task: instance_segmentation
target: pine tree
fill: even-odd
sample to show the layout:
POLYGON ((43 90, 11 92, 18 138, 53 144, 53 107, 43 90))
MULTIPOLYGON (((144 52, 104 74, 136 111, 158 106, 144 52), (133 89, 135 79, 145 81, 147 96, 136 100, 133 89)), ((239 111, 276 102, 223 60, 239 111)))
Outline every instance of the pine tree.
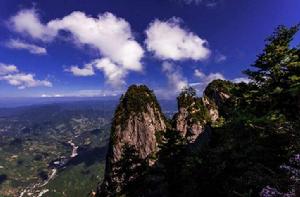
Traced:
POLYGON ((252 104, 260 107, 270 107, 271 109, 278 110, 289 116, 295 116, 295 114, 300 108, 300 66, 300 51, 299 47, 294 47, 290 45, 299 29, 299 24, 290 28, 283 26, 279 26, 271 36, 266 41, 266 45, 263 51, 252 66, 256 69, 252 70, 246 70, 245 72, 257 87, 257 89, 253 89, 253 99, 256 103, 252 104))
POLYGON ((179 131, 171 129, 167 129, 166 132, 164 132, 161 143, 159 146, 160 150, 158 153, 158 161, 159 163, 162 167, 163 175, 167 184, 167 189, 170 197, 171 196, 177 196, 178 194, 178 190, 181 186, 182 183, 180 182, 181 178, 181 174, 182 168, 184 165, 184 163, 187 151, 187 146, 186 139, 185 139, 181 136, 179 131))
POLYGON ((134 146, 133 145, 125 144, 123 147, 123 151, 121 157, 121 159, 114 164, 114 169, 115 169, 114 173, 116 178, 118 179, 121 184, 120 186, 120 190, 118 195, 133 196, 137 196, 141 195, 141 192, 140 192, 143 188, 143 179, 147 169, 147 161, 144 159, 140 158, 134 146))

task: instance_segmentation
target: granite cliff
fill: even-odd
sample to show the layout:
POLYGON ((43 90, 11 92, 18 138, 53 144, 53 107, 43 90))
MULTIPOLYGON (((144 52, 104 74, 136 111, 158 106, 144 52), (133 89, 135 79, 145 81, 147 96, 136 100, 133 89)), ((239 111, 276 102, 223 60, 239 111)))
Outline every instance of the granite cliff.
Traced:
POLYGON ((157 133, 166 130, 166 119, 162 113, 159 105, 153 92, 143 85, 137 86, 138 85, 133 85, 128 88, 126 93, 121 97, 120 102, 116 110, 112 124, 110 142, 106 160, 106 167, 105 178, 98 193, 104 196, 109 196, 107 192, 112 185, 118 185, 118 180, 113 178, 114 164, 121 159, 122 152, 125 145, 132 145, 137 152, 139 157, 143 159, 148 159, 148 164, 151 165, 154 161, 153 157, 157 151, 158 147, 157 140, 157 133))
POLYGON ((144 85, 139 86, 135 85, 130 86, 125 94, 120 99, 120 103, 116 109, 111 129, 111 134, 109 147, 106 160, 106 170, 104 180, 98 190, 98 196, 114 196, 114 190, 121 190, 120 184, 122 181, 115 177, 115 164, 122 160, 123 147, 128 145, 134 148, 138 157, 146 161, 148 166, 154 165, 156 161, 156 154, 158 151, 159 136, 168 128, 178 132, 188 143, 193 144, 200 138, 202 133, 208 132, 209 125, 216 123, 220 119, 219 109, 226 100, 230 98, 229 89, 224 89, 223 84, 228 82, 220 81, 214 81, 205 90, 203 97, 197 97, 194 88, 188 88, 184 89, 177 98, 178 106, 178 112, 174 115, 173 119, 168 121, 164 116, 153 92, 144 85))

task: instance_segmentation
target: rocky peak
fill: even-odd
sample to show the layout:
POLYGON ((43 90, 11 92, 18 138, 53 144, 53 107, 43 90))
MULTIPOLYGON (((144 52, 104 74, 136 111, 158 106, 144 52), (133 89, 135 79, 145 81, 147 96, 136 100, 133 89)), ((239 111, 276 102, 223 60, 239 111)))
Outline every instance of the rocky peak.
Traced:
POLYGON ((204 91, 204 97, 205 97, 210 100, 216 104, 216 107, 221 107, 231 96, 231 91, 235 84, 229 81, 221 80, 215 80, 208 84, 208 85, 204 91))
MULTIPOLYGON (((104 180, 98 192, 98 196, 114 196, 108 194, 107 191, 117 191, 121 182, 114 175, 114 164, 121 160, 124 145, 133 146, 136 151, 138 156, 142 159, 147 159, 149 165, 153 164, 155 160, 153 157, 158 150, 158 137, 161 131, 166 131, 166 120, 162 112, 155 96, 153 92, 143 85, 133 85, 128 88, 126 93, 120 98, 120 102, 116 110, 112 124, 110 142, 106 162, 106 170, 104 180), (102 195, 103 191, 107 193, 102 195)), ((218 80, 211 83, 205 91, 203 97, 197 97, 194 89, 190 88, 184 89, 177 98, 178 104, 178 113, 174 114, 173 124, 173 128, 177 130, 191 143, 199 139, 200 134, 208 132, 209 127, 206 125, 211 122, 215 122, 219 117, 219 108, 230 96, 227 82, 218 80)))
POLYGON ((210 117, 209 116, 208 111, 203 100, 202 99, 197 97, 196 94, 195 90, 192 88, 187 88, 186 90, 185 88, 177 98, 178 104, 178 113, 176 113, 174 117, 175 129, 181 132, 181 134, 187 138, 189 142, 194 142, 196 139, 204 130, 206 123, 210 121, 210 117))
POLYGON ((111 136, 111 144, 113 149, 113 153, 111 159, 115 161, 119 160, 121 155, 122 149, 123 144, 134 145, 138 152, 141 158, 145 158, 157 150, 155 133, 166 129, 165 119, 162 113, 159 105, 153 92, 143 85, 140 86, 132 85, 125 94, 121 98, 119 106, 117 108, 112 125, 111 136))
POLYGON ((204 91, 203 96, 203 98, 208 110, 211 117, 212 122, 215 122, 221 116, 225 116, 226 112, 226 103, 232 98, 232 94, 231 92, 232 90, 235 86, 235 84, 229 81, 221 80, 215 80, 208 84, 208 85, 204 91))
POLYGON ((230 91, 234 85, 231 82, 222 80, 215 80, 209 84, 205 90, 202 98, 196 96, 196 91, 192 88, 188 88, 184 89, 178 97, 178 113, 175 114, 174 119, 174 126, 183 136, 187 137, 189 142, 194 142, 200 134, 204 132, 206 127, 206 123, 214 123, 218 121, 220 114, 220 109, 222 109, 225 102, 231 97, 230 91))
POLYGON ((138 85, 131 85, 128 89, 126 93, 121 97, 120 102, 115 112, 114 118, 112 123, 110 143, 106 161, 106 172, 105 179, 102 185, 106 185, 106 187, 115 180, 111 180, 112 178, 111 173, 113 172, 112 165, 121 159, 122 151, 124 145, 133 145, 137 152, 139 157, 143 159, 150 157, 157 152, 158 145, 156 137, 158 132, 166 130, 166 123, 165 118, 161 111, 160 107, 154 94, 147 86, 143 85, 137 86, 138 85))

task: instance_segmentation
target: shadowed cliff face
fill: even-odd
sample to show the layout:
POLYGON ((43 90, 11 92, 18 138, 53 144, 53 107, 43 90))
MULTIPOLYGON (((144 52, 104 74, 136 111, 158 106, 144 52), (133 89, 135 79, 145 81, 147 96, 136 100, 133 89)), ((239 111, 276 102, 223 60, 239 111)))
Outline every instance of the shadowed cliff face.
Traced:
MULTIPOLYGON (((121 181, 115 175, 116 168, 115 164, 122 159, 122 155, 125 145, 133 146, 140 158, 147 160, 149 166, 155 163, 154 156, 158 151, 158 138, 161 134, 161 131, 166 131, 167 127, 167 121, 162 113, 159 105, 153 92, 143 85, 139 86, 133 84, 120 99, 120 103, 116 109, 112 125, 110 142, 106 162, 106 169, 105 178, 98 192, 98 196, 114 196, 114 192, 119 192, 121 188, 121 181)), ((177 97, 178 105, 178 112, 174 116, 172 129, 177 130, 182 136, 186 138, 189 143, 199 144, 200 142, 209 140, 209 124, 217 121, 219 117, 218 104, 222 105, 223 101, 230 97, 224 92, 218 91, 222 89, 214 90, 215 86, 210 86, 207 94, 202 98, 196 96, 196 91, 192 88, 187 88, 177 97), (218 100, 222 97, 222 101, 218 100)), ((222 84, 226 82, 220 81, 216 84, 222 84)))
MULTIPOLYGON (((104 183, 103 181, 102 187, 110 187, 111 184, 116 184, 119 180, 113 180, 111 176, 113 172, 113 164, 120 160, 124 145, 133 145, 137 152, 140 158, 145 159, 154 155, 157 151, 158 146, 156 136, 158 132, 166 130, 165 118, 161 111, 160 107, 153 92, 143 85, 139 86, 133 85, 127 91, 121 98, 118 106, 116 110, 112 125, 110 143, 106 163, 106 173, 104 183)), ((149 159, 150 164, 153 163, 149 159)))

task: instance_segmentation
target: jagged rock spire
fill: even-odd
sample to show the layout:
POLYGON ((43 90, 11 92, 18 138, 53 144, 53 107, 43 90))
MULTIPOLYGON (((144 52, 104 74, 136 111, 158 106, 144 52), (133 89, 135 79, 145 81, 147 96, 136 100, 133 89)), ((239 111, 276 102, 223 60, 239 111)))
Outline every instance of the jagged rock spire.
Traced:
MULTIPOLYGON (((165 131, 166 129, 166 123, 165 118, 161 111, 161 109, 153 92, 144 85, 136 86, 138 85, 133 85, 128 88, 126 93, 121 97, 120 102, 115 112, 114 118, 112 123, 109 149, 107 154, 106 165, 105 179, 101 187, 99 194, 113 185, 118 184, 118 180, 113 180, 112 174, 113 172, 113 164, 121 159, 122 151, 123 147, 125 144, 134 146, 140 158, 144 159, 146 158, 150 158, 156 153, 158 148, 156 136, 158 132, 165 131)), ((151 163, 151 159, 149 159, 150 165, 151 163)), ((105 196, 110 196, 106 194, 105 196)))

